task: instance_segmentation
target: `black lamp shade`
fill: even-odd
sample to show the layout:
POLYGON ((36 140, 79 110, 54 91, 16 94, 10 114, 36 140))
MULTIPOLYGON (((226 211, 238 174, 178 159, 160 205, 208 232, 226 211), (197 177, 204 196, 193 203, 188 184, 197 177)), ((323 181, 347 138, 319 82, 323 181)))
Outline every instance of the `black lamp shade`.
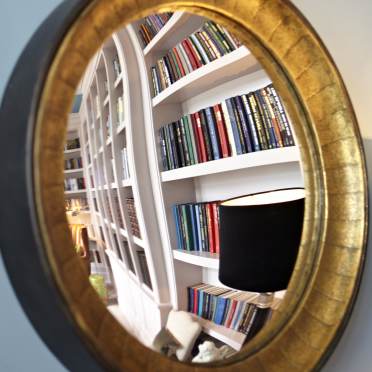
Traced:
POLYGON ((221 204, 219 209, 220 215, 220 256, 219 279, 223 284, 236 289, 255 292, 272 292, 286 289, 293 270, 297 255, 302 232, 304 205, 303 189, 286 189, 251 195, 241 198, 236 198, 221 204), (262 200, 270 200, 270 196, 275 201, 268 204, 262 204, 262 200), (251 205, 239 205, 239 200, 243 200, 251 205), (287 195, 296 195, 291 200, 287 195), (225 205, 232 201, 234 205, 225 205), (261 202, 254 201, 261 198, 261 202), (288 198, 282 202, 282 198, 288 198))

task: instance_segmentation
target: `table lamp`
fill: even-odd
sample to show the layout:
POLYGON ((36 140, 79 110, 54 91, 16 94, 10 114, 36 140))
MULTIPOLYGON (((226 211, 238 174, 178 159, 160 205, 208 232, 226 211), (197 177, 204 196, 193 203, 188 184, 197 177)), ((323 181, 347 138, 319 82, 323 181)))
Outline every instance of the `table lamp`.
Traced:
POLYGON ((231 199, 221 203, 219 210, 220 214, 220 255, 219 280, 224 284, 238 290, 264 293, 261 300, 263 305, 269 306, 269 302, 273 299, 273 292, 286 289, 294 267, 300 242, 302 230, 304 209, 304 188, 291 188, 264 192, 231 199))

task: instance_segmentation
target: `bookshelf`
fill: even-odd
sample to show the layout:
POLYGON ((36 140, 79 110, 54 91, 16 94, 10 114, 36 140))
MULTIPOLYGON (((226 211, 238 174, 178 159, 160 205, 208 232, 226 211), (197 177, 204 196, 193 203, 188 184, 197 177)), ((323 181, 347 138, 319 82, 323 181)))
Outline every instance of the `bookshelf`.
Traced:
MULTIPOLYGON (((250 193, 278 188, 303 186, 299 152, 296 146, 259 151, 164 171, 159 143, 159 130, 163 125, 178 120, 182 116, 216 104, 230 97, 259 89, 269 84, 270 80, 248 49, 243 46, 191 72, 178 80, 154 97, 152 85, 151 67, 172 47, 205 24, 205 18, 176 11, 151 41, 145 47, 137 32, 142 19, 112 35, 93 59, 83 79, 83 101, 80 113, 80 125, 88 198, 97 241, 105 253, 105 259, 111 268, 118 295, 118 305, 127 322, 144 343, 153 337, 166 322, 168 311, 172 308, 187 310, 187 287, 202 282, 221 286, 218 280, 219 254, 205 252, 177 250, 176 229, 172 212, 173 204, 215 201, 250 193), (133 229, 133 206, 140 234, 133 229), (123 152, 126 148, 127 170, 123 164, 123 152)), ((244 340, 243 334, 199 318, 204 331, 239 350, 244 340)))

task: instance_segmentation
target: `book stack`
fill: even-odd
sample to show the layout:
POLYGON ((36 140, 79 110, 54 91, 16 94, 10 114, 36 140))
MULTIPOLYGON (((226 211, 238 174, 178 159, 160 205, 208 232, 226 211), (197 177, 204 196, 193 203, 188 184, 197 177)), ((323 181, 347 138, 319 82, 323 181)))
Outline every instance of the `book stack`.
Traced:
POLYGON ((151 67, 154 96, 158 95, 162 91, 178 80, 195 70, 231 52, 236 49, 241 45, 239 41, 223 27, 211 21, 207 21, 200 29, 182 41, 173 48, 162 58, 157 61, 155 65, 151 67))
POLYGON ((177 204, 172 207, 175 222, 178 248, 179 250, 219 253, 220 249, 219 232, 219 210, 218 208, 219 202, 208 202, 206 203, 199 203, 177 204))
POLYGON ((78 137, 73 139, 68 139, 66 142, 64 149, 66 152, 66 150, 70 150, 80 148, 80 141, 78 137))
POLYGON ((80 156, 79 158, 65 159, 65 170, 78 169, 82 168, 82 160, 80 156))
POLYGON ((137 237, 141 238, 140 230, 135 207, 134 198, 130 197, 126 198, 126 204, 128 212, 132 234, 137 237))
POLYGON ((147 46, 149 43, 161 29, 169 20, 173 13, 169 12, 165 13, 154 14, 144 18, 144 22, 139 25, 139 34, 144 46, 147 46))
POLYGON ((118 126, 122 123, 123 123, 125 118, 124 115, 124 103, 122 95, 117 98, 116 108, 118 121, 118 126))
POLYGON ((84 178, 80 177, 82 178, 69 178, 64 180, 64 183, 65 191, 72 191, 81 190, 85 189, 85 182, 84 178))
POLYGON ((188 311, 201 317, 209 320, 215 323, 245 334, 247 335, 246 341, 253 337, 263 326, 270 317, 272 312, 272 308, 262 308, 257 306, 255 302, 259 296, 257 293, 243 292, 201 283, 188 288, 188 311))
POLYGON ((121 228, 124 228, 124 223, 122 217, 122 215, 120 209, 120 205, 118 196, 114 196, 114 204, 117 214, 118 221, 121 228))
POLYGON ((116 80, 121 74, 121 68, 118 55, 116 54, 112 62, 113 63, 113 67, 115 75, 116 80))
POLYGON ((229 98, 218 104, 184 116, 179 120, 161 127, 159 131, 159 137, 163 170, 169 170, 204 162, 252 152, 295 145, 294 139, 286 113, 279 97, 274 87, 270 84, 264 88, 238 96, 229 98))
POLYGON ((124 180, 125 180, 130 178, 129 168, 128 157, 127 149, 125 146, 121 151, 122 160, 123 168, 123 172, 124 180))
POLYGON ((148 287, 152 289, 151 279, 150 276, 147 263, 146 256, 144 251, 140 250, 141 251, 137 251, 137 255, 139 264, 141 270, 143 283, 147 285, 148 287))

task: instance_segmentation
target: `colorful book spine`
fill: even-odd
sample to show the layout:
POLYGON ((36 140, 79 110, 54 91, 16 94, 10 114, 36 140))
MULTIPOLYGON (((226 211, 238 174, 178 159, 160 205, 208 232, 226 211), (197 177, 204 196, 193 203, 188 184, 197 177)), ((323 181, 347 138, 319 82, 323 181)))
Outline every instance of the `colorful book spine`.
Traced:
POLYGON ((187 310, 196 315, 211 321, 217 324, 234 330, 247 335, 247 339, 251 339, 266 324, 272 313, 271 307, 262 308, 257 306, 257 301, 258 295, 256 294, 218 287, 201 283, 187 288, 187 295, 188 303, 187 310))
MULTIPOLYGON (((199 29, 176 45, 170 50, 160 59, 151 68, 152 79, 154 96, 155 96, 175 82, 185 76, 189 73, 229 53, 238 48, 238 44, 232 40, 235 38, 225 29, 211 21, 208 21, 199 29)), ((146 18, 144 23, 139 26, 139 35, 146 46, 160 29, 160 20, 151 16, 146 18)))
POLYGON ((205 203, 193 203, 172 205, 172 210, 176 232, 177 242, 177 248, 181 250, 206 252, 215 253, 219 253, 219 225, 218 208, 219 202, 209 202, 205 203))
POLYGON ((294 138, 290 127, 289 121, 274 87, 270 84, 264 88, 245 94, 226 99, 225 101, 184 116, 176 122, 161 127, 159 131, 159 142, 162 165, 164 171, 192 165, 204 162, 242 154, 274 148, 290 146, 294 145, 294 138))

